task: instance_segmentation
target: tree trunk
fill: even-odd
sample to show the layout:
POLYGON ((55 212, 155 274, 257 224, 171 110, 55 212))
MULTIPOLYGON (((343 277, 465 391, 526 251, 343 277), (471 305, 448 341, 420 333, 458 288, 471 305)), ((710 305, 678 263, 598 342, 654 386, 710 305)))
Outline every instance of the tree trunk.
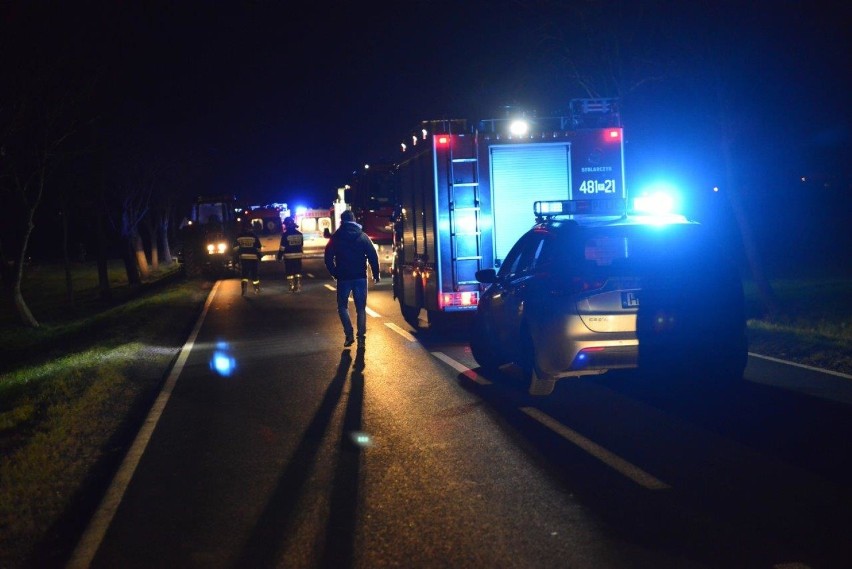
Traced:
POLYGON ((147 279, 150 274, 150 269, 146 255, 142 238, 137 229, 133 229, 131 236, 131 243, 133 252, 139 271, 141 274, 142 279, 147 279))
POLYGON ((169 238, 169 216, 164 213, 160 219, 158 224, 159 240, 162 248, 163 256, 163 263, 169 268, 174 262, 170 249, 169 238))
POLYGON ((71 263, 69 255, 68 240, 68 214, 67 209, 62 212, 62 244, 63 260, 65 279, 66 301, 70 307, 74 305, 74 295, 71 268, 71 263))
POLYGON ((146 224, 146 227, 148 231, 150 241, 151 257, 151 266, 153 271, 159 271, 159 251, 157 225, 156 219, 146 224))
POLYGON ((765 272, 763 265, 753 234, 748 216, 743 206, 736 184, 729 141, 723 141, 722 146, 729 189, 726 193, 729 202, 742 239, 744 250, 751 274, 756 286, 767 316, 771 319, 776 318, 780 311, 779 301, 765 272))
POLYGON ((11 291, 11 286, 13 283, 13 270, 12 272, 13 263, 6 258, 5 252, 2 246, 2 240, 0 240, 0 284, 4 290, 4 292, 11 291))
POLYGON ((125 238, 125 244, 123 258, 124 263, 129 285, 133 286, 141 284, 141 280, 137 261, 135 255, 135 251, 129 236, 125 238))
POLYGON ((30 236, 34 227, 32 220, 34 213, 34 209, 30 207, 29 220, 26 226, 16 268, 15 278, 13 288, 13 297, 14 303, 23 324, 37 329, 40 326, 28 307, 21 290, 24 264, 26 257, 26 253, 30 236))

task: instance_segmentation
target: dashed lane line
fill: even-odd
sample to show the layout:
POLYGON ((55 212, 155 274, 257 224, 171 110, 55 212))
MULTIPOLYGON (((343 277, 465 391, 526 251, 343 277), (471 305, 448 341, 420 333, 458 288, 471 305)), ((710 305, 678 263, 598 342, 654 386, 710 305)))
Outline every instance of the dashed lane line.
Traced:
MULTIPOLYGON (((653 490, 669 489, 670 486, 587 438, 557 421, 537 408, 527 406, 519 408, 524 413, 556 433, 643 487, 653 490)), ((434 356, 478 383, 485 385, 492 383, 472 370, 441 352, 430 352, 434 356)))
POLYGON ((410 342, 415 342, 416 338, 407 331, 393 323, 389 322, 385 322, 385 326, 389 328, 410 342))
POLYGON ((479 374, 441 352, 431 352, 432 355, 437 358, 446 363, 456 370, 475 382, 481 385, 491 385, 492 382, 479 375, 479 374))
POLYGON ((670 486, 582 435, 560 423, 537 408, 531 407, 521 407, 521 411, 556 433, 643 487, 653 490, 669 489, 670 486))
MULTIPOLYGON (((374 318, 379 318, 382 316, 368 306, 366 309, 367 314, 374 318)), ((336 291, 337 290, 335 286, 328 284, 323 285, 328 289, 332 291, 336 291)), ((355 301, 351 296, 348 300, 350 303, 355 301)))

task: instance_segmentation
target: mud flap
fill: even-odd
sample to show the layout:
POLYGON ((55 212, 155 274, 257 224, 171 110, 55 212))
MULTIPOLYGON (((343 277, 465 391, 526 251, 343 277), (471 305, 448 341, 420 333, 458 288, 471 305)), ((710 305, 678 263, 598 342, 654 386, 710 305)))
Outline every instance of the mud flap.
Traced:
POLYGON ((530 381, 529 394, 533 396, 548 396, 553 392, 556 382, 555 378, 546 376, 542 378, 533 366, 532 372, 530 375, 530 381))

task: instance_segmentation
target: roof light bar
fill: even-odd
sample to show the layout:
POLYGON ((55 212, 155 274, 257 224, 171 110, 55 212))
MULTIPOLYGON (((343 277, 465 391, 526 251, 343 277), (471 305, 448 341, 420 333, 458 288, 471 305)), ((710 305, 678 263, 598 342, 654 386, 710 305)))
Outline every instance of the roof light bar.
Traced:
POLYGON ((541 201, 534 202, 534 214, 536 218, 541 219, 562 215, 590 215, 613 216, 622 216, 626 214, 626 201, 622 199, 607 199, 565 200, 541 201))

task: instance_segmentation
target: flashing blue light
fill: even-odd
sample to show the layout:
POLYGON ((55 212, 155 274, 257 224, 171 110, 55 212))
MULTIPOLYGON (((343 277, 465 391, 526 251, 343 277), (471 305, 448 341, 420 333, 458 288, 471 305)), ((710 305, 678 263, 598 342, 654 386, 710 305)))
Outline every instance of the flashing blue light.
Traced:
POLYGON ((672 185, 665 183, 656 183, 640 192, 638 196, 633 199, 633 208, 636 213, 655 215, 664 215, 672 213, 676 210, 676 199, 677 191, 672 185))
POLYGON ((236 367, 236 362, 229 352, 229 346, 227 342, 218 341, 216 345, 217 348, 211 357, 210 362, 210 369, 224 377, 229 377, 234 371, 236 367))

